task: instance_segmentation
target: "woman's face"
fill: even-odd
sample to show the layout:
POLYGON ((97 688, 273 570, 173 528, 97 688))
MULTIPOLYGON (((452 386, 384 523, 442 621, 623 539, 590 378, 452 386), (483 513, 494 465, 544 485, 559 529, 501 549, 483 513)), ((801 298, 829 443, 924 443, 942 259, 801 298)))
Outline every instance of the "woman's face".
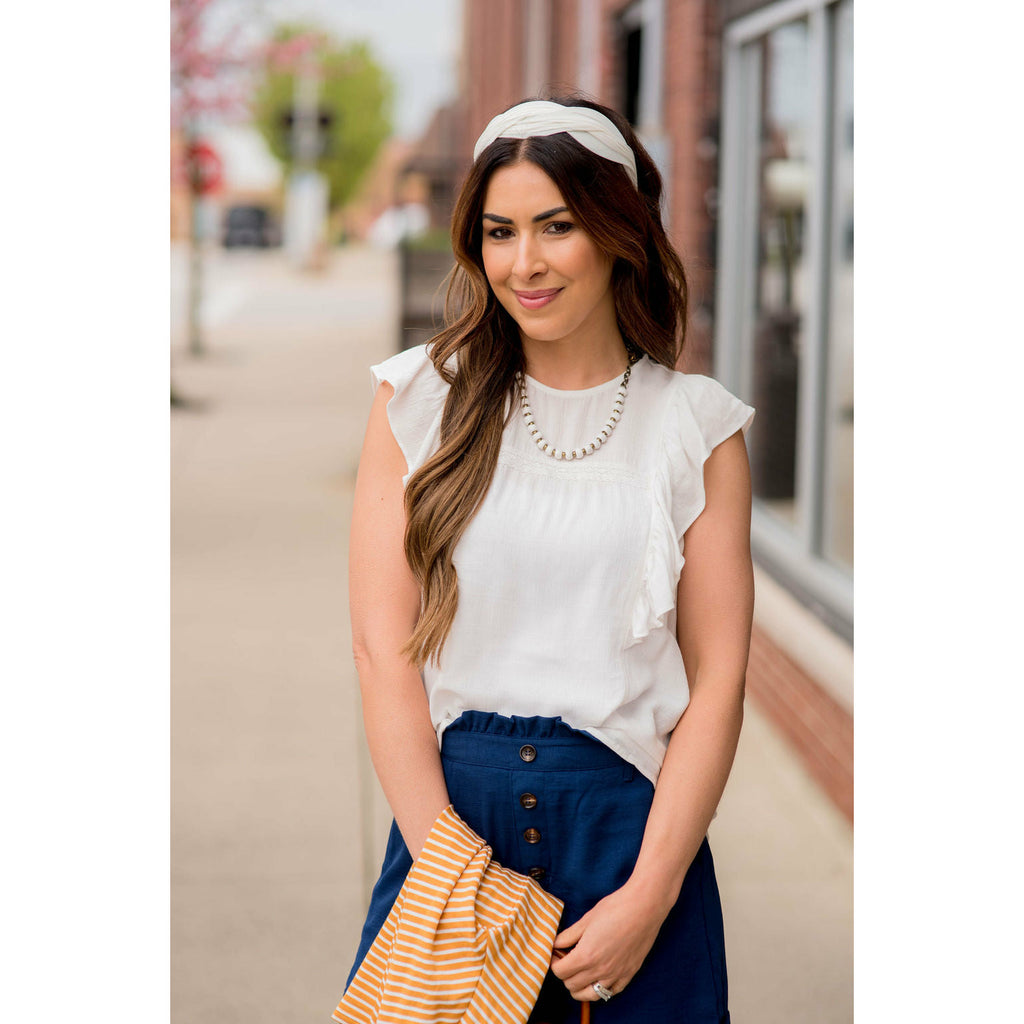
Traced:
POLYGON ((524 339, 548 342, 598 337, 598 332, 617 332, 613 294, 611 287, 612 259, 603 253, 570 213, 554 181, 535 164, 525 161, 499 168, 491 176, 483 204, 482 225, 482 255, 485 273, 498 301, 516 322, 524 339))

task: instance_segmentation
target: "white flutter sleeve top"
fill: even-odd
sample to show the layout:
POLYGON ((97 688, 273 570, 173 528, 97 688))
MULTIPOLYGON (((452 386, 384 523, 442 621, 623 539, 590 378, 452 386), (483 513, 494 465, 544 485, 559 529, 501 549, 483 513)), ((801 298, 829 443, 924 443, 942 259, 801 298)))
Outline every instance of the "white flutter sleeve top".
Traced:
MULTIPOLYGON (((567 725, 591 734, 656 782, 671 733, 689 700, 688 682, 676 636, 676 589, 684 562, 683 536, 704 508, 703 465, 713 448, 738 430, 747 431, 755 412, 709 377, 672 371, 644 357, 633 367, 622 417, 607 443, 582 461, 556 461, 538 451, 517 409, 505 430, 492 486, 453 553, 459 584, 458 609, 439 666, 428 665, 422 673, 437 737, 465 710, 505 715, 560 717, 567 725)), ((420 345, 371 368, 374 389, 385 379, 395 388, 387 407, 389 423, 412 474, 437 450, 447 386, 420 345)), ((590 442, 608 418, 622 376, 577 392, 557 390, 527 377, 527 389, 536 424, 546 439, 566 449, 590 442)))

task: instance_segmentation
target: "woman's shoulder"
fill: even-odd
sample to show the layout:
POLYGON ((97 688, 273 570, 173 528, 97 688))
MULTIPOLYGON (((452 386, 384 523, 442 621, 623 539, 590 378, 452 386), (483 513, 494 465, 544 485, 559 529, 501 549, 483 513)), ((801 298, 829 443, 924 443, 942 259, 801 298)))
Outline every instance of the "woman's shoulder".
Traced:
POLYGON ((402 351, 371 367, 371 375, 374 392, 385 381, 393 387, 393 393, 387 403, 387 417, 393 435, 405 456, 408 469, 402 483, 427 458, 436 445, 445 402, 450 386, 436 370, 427 350, 428 343, 402 351))
POLYGON ((383 361, 370 367, 372 383, 374 391, 385 381, 392 385, 396 395, 411 390, 421 393, 423 397, 446 395, 449 385, 437 372, 428 352, 428 343, 405 349, 383 361))
POLYGON ((703 374, 683 372, 648 359, 643 359, 643 378, 648 395, 646 406, 660 408, 662 426, 667 435, 700 437, 704 441, 705 454, 737 429, 747 430, 754 416, 754 409, 740 400, 714 378, 703 374))
POLYGON ((733 397, 722 384, 713 377, 698 373, 685 372, 654 361, 646 356, 641 362, 647 371, 646 376, 652 386, 677 402, 687 401, 699 403, 727 395, 733 397))

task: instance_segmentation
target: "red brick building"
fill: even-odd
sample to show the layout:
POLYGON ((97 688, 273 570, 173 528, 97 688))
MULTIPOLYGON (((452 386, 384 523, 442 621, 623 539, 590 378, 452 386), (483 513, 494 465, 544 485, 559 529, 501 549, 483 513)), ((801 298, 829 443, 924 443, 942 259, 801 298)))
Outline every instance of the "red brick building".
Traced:
POLYGON ((759 410, 750 445, 756 496, 752 537, 758 576, 758 603, 748 679, 749 694, 784 732, 843 812, 852 820, 852 0, 464 0, 460 99, 450 110, 463 126, 453 132, 457 170, 468 168, 474 139, 493 114, 520 100, 578 91, 617 108, 628 117, 663 172, 666 226, 685 264, 691 288, 691 319, 682 369, 712 374, 759 410))

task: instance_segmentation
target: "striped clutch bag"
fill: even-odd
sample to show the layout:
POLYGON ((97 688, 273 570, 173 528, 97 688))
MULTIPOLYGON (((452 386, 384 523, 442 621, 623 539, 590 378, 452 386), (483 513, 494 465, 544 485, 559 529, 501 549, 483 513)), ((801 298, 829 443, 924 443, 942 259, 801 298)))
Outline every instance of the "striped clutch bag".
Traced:
POLYGON ((534 880, 494 863, 491 848, 448 807, 437 819, 388 916, 331 1018, 340 1024, 525 1024, 533 1008, 549 965, 563 903, 543 890, 534 880))

